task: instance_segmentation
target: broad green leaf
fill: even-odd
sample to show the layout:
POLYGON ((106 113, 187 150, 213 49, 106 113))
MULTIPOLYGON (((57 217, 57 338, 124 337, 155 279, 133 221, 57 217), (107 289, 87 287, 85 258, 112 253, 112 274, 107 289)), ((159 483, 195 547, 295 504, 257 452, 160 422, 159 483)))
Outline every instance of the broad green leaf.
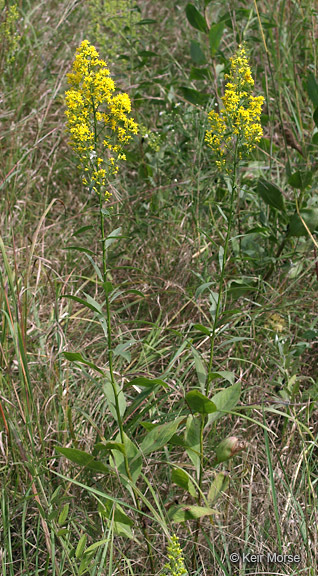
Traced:
POLYGON ((207 507, 203 507, 194 505, 184 506, 186 505, 179 505, 170 508, 168 515, 169 519, 173 522, 184 522, 188 520, 195 520, 206 516, 210 516, 216 513, 216 511, 207 507))
POLYGON ((314 106, 314 108, 318 108, 318 84, 314 74, 310 73, 308 76, 307 83, 307 91, 308 95, 314 106))
POLYGON ((283 196, 281 190, 275 185, 269 182, 262 178, 260 178, 258 182, 257 189, 258 194, 259 194, 266 204, 278 210, 285 211, 283 196))
MULTIPOLYGON (((127 435, 128 434, 124 433, 124 444, 128 461, 130 473, 133 480, 135 484, 142 470, 142 456, 141 451, 127 435)), ((127 476, 124 455, 120 452, 118 450, 114 450, 110 459, 110 463, 113 467, 113 463, 115 463, 117 469, 122 475, 127 476)), ((120 434, 117 434, 115 441, 120 443, 120 434)))
POLYGON ((59 516, 58 521, 59 526, 63 526, 65 523, 68 515, 69 509, 69 503, 66 503, 63 508, 59 516))
POLYGON ((186 15, 189 22, 191 26, 200 31, 203 32, 207 33, 208 32, 208 28, 207 23, 205 19, 193 4, 189 3, 188 3, 186 7, 186 15))
POLYGON ((103 375, 105 374, 104 371, 93 363, 83 358, 82 354, 80 353, 64 352, 63 354, 67 360, 80 363, 88 366, 103 375))
POLYGON ((108 405, 114 419, 118 422, 118 417, 116 407, 116 396, 117 396, 120 416, 122 419, 126 410, 126 401, 124 393, 122 389, 118 385, 116 381, 112 384, 111 380, 107 379, 104 384, 103 388, 108 405))
POLYGON ((185 399, 190 408, 194 412, 198 412, 201 414, 211 414, 217 410, 216 405, 203 394, 197 390, 193 390, 186 394, 185 399))
POLYGON ((78 559, 82 557, 86 546, 87 539, 87 535, 85 534, 83 534, 80 539, 76 548, 75 557, 78 559))
POLYGON ((200 464, 200 419, 190 414, 187 419, 185 435, 185 439, 187 446, 186 451, 196 470, 197 476, 199 476, 200 464))
POLYGON ((219 47, 222 37, 225 25, 224 22, 220 22, 211 26, 210 30, 209 31, 209 39, 211 54, 213 56, 215 55, 219 47))
POLYGON ((190 56, 194 63, 200 66, 206 63, 206 59, 204 54, 199 43, 195 41, 192 41, 190 47, 190 56))
POLYGON ((144 456, 149 454, 164 447, 168 443, 170 439, 176 432, 180 424, 184 419, 184 417, 180 417, 172 421, 164 424, 158 425, 149 432, 148 433, 140 445, 140 449, 144 456))
POLYGON ((190 80, 202 80, 209 79, 209 69, 207 68, 202 68, 192 67, 190 71, 190 80))
POLYGON ((231 411, 237 404, 240 398, 241 390, 241 386, 240 382, 236 382, 235 384, 229 387, 222 390, 213 396, 211 400, 215 405, 218 411, 213 413, 208 416, 208 424, 210 424, 218 419, 224 415, 224 412, 231 411))
MULTIPOLYGON (((318 230, 318 208, 305 208, 300 210, 300 214, 309 229, 312 233, 318 230)), ((297 237, 304 236, 308 236, 308 232, 302 222, 297 213, 290 218, 288 230, 288 235, 297 237)))
POLYGON ((173 482, 186 491, 190 493, 191 496, 195 498, 197 494, 195 487, 192 481, 191 482, 191 478, 187 472, 180 468, 174 468, 172 472, 171 478, 172 482, 173 482))
POLYGON ((195 105, 204 106, 208 103, 211 98, 211 96, 207 94, 185 86, 180 86, 179 89, 182 95, 186 100, 195 105))
POLYGON ((109 468, 101 462, 96 461, 93 455, 77 449, 71 448, 67 448, 56 446, 55 448, 57 452, 61 453, 63 455, 69 460, 92 471, 99 472, 104 474, 109 472, 109 468))
POLYGON ((229 477, 227 473, 225 472, 218 472, 210 487, 207 498, 208 504, 211 505, 215 502, 222 492, 223 492, 228 488, 229 482, 229 477))
POLYGON ((291 187, 303 190, 312 183, 312 181, 313 175, 311 171, 299 171, 299 170, 295 172, 288 178, 288 182, 291 187))
POLYGON ((210 382, 218 378, 221 378, 227 381, 232 385, 234 384, 235 375, 234 372, 230 371, 224 371, 220 370, 222 371, 217 371, 209 373, 208 377, 208 381, 210 382))
MULTIPOLYGON (((318 107, 317 107, 314 112, 313 117, 313 119, 317 127, 318 127, 318 107)), ((316 132, 315 137, 317 134, 316 132)))

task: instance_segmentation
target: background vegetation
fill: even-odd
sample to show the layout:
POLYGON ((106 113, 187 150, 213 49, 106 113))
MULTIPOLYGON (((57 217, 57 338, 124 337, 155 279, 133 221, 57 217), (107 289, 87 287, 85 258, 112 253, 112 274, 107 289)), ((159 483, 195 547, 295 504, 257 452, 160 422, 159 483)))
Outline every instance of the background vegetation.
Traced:
POLYGON ((315 2, 224 1, 162 2, 18 0, 1 2, 1 134, 0 183, 1 188, 0 479, 1 492, 0 563, 2 576, 141 574, 161 574, 167 561, 166 546, 172 534, 178 534, 188 574, 226 575, 274 573, 317 575, 317 402, 318 398, 317 253, 318 208, 317 202, 318 98, 317 63, 318 12, 315 2), (103 299, 96 264, 101 265, 97 199, 84 188, 65 132, 64 93, 75 50, 83 39, 88 39, 108 63, 118 88, 129 93, 140 130, 126 151, 127 160, 110 184, 112 212, 107 224, 107 235, 117 230, 117 241, 109 241, 108 264, 114 291, 110 294, 116 382, 125 406, 121 408, 132 477, 125 475, 118 437, 118 420, 107 379, 108 352, 100 324, 103 299), (228 216, 228 187, 204 141, 208 112, 220 102, 230 58, 242 40, 247 44, 256 92, 266 97, 262 118, 264 136, 256 150, 240 167, 240 182, 223 288, 225 294, 219 317, 215 318, 228 216), (300 564, 279 563, 273 567, 229 561, 231 552, 300 554, 300 564), (208 385, 219 410, 209 415, 186 394, 208 385), (225 438, 234 436, 244 450, 222 463, 217 448, 225 438), (211 330, 215 328, 213 367, 209 367, 211 330), (200 454, 200 417, 204 427, 200 454))

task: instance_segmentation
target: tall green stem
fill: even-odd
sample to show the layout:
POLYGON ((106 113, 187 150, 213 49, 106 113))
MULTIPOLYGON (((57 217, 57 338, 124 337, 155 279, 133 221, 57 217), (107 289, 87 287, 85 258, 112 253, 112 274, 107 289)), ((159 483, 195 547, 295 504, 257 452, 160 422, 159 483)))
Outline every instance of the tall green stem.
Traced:
POLYGON ((210 355, 208 369, 208 374, 206 384, 206 395, 208 395, 210 388, 210 382, 209 375, 212 370, 214 354, 214 348, 218 321, 220 314, 224 288, 223 288, 226 269, 226 264, 228 253, 229 242, 231 236, 234 212, 234 201, 237 188, 237 168, 238 164, 237 157, 237 152, 238 144, 236 143, 234 155, 233 172, 231 180, 231 191, 230 198, 229 215, 227 225, 227 229, 222 260, 222 266, 219 284, 219 290, 212 332, 210 339, 210 355))

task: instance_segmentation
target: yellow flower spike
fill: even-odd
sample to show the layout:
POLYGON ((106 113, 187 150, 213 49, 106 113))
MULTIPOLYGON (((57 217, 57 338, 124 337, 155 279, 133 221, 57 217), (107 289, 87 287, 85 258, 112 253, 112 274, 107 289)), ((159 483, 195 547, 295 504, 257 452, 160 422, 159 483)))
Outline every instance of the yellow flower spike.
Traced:
MULTIPOLYGON (((226 157, 233 156, 233 150, 237 150, 237 157, 241 159, 254 148, 263 135, 260 119, 264 98, 260 96, 254 97, 251 92, 254 82, 244 46, 240 45, 235 55, 230 58, 230 74, 224 76, 228 81, 225 87, 225 92, 222 100, 224 108, 218 113, 212 110, 207 117, 211 128, 206 132, 205 140, 216 156, 216 164, 220 170, 226 166, 226 157)), ((231 168, 226 168, 227 172, 231 172, 231 168)))
MULTIPOLYGON (((106 185, 109 175, 118 173, 118 161, 127 159, 121 147, 128 142, 133 134, 138 133, 138 126, 133 119, 128 117, 131 111, 131 103, 128 94, 115 94, 115 84, 110 75, 106 62, 100 59, 97 50, 85 39, 77 49, 71 72, 67 76, 70 88, 65 95, 67 127, 70 138, 70 144, 79 158, 81 170, 86 173, 83 182, 86 186, 89 179, 94 191, 100 194, 100 189, 106 185)), ((109 198, 110 192, 105 192, 105 197, 109 198)))

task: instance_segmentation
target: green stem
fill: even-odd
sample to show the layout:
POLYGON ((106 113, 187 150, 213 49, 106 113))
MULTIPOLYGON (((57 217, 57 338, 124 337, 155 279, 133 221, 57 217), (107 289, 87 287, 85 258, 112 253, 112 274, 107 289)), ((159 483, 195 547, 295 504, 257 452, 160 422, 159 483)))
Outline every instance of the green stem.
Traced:
POLYGON ((219 290, 212 332, 210 339, 210 356, 208 368, 208 373, 206 385, 206 395, 208 395, 210 388, 209 374, 211 373, 213 364, 216 330, 220 313, 221 306, 223 295, 223 286, 224 282, 229 243, 231 235, 234 211, 234 200, 237 187, 237 167, 238 163, 237 158, 237 151, 238 145, 236 141, 234 157, 233 173, 231 183, 231 189, 229 213, 227 230, 222 261, 222 267, 219 285, 219 290))
MULTIPOLYGON (((107 253, 105 231, 105 220, 103 212, 103 207, 102 192, 100 188, 98 193, 99 199, 100 225, 100 229, 102 245, 102 255, 103 267, 102 271, 103 281, 103 288, 105 297, 106 311, 107 337, 107 349, 110 378, 111 384, 115 401, 115 407, 121 442, 125 447, 125 440, 123 424, 121 416, 116 383, 114 375, 113 364, 112 334, 111 327, 111 319, 110 308, 109 291, 107 287, 107 253)), ((134 487, 134 483, 131 474, 126 450, 124 450, 124 462, 126 474, 132 485, 137 508, 141 513, 142 505, 134 487)), ((154 574, 155 568, 151 544, 147 529, 144 525, 142 529, 146 543, 152 571, 154 574)), ((95 123, 95 145, 96 143, 97 136, 96 129, 96 121, 95 123)), ((96 119, 95 110, 94 110, 94 116, 96 119)))

